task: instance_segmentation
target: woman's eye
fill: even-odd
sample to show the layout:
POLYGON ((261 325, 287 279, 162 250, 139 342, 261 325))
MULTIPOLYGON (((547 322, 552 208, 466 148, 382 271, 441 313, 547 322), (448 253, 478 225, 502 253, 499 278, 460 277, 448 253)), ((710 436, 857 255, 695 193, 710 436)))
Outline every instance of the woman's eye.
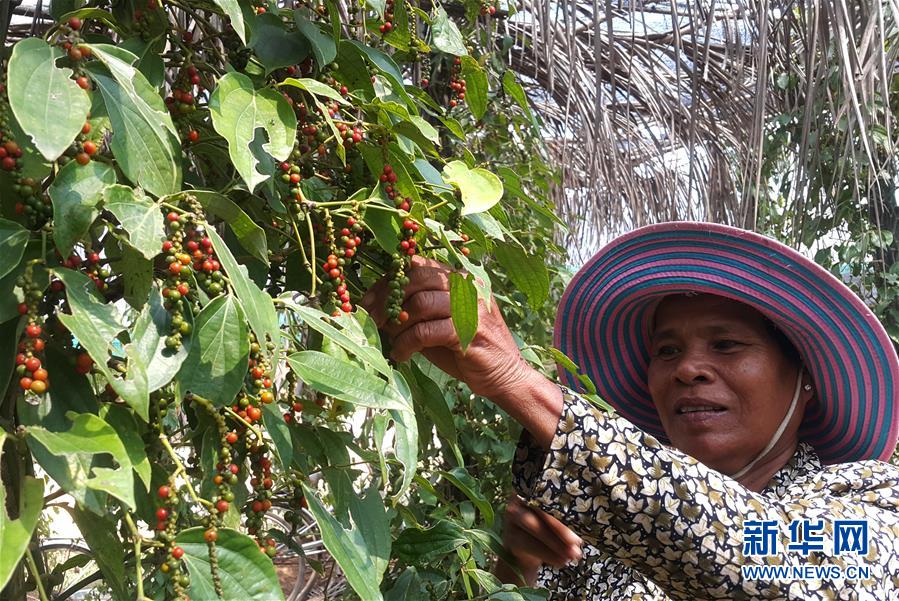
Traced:
POLYGON ((714 348, 718 350, 731 350, 739 346, 741 343, 737 341, 733 340, 719 340, 714 343, 714 348))
POLYGON ((677 348, 672 345, 664 345, 659 347, 656 351, 656 356, 663 358, 668 357, 674 356, 677 352, 677 348))

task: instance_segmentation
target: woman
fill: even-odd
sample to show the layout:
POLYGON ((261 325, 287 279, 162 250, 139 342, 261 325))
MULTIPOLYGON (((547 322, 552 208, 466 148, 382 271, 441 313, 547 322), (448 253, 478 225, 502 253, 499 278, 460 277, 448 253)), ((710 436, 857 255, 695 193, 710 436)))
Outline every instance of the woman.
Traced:
MULTIPOLYGON (((550 588, 553 599, 898 599, 899 587, 899 469, 879 461, 890 457, 899 436, 895 384, 899 361, 886 333, 863 303, 832 276, 791 249, 757 234, 713 224, 671 223, 639 229, 610 243, 575 276, 563 297, 555 326, 555 345, 578 365, 621 416, 607 416, 576 391, 555 385, 524 363, 495 306, 481 309, 478 333, 463 357, 451 325, 446 267, 420 260, 411 271, 405 306, 412 317, 402 326, 386 325, 376 299, 382 292, 376 287, 365 303, 394 338, 395 358, 403 361, 417 351, 506 410, 525 427, 515 464, 515 485, 523 501, 510 503, 505 539, 526 580, 550 588), (777 565, 796 570, 782 574, 744 573, 740 566, 777 565)), ((497 573, 516 580, 518 576, 502 565, 497 573)))

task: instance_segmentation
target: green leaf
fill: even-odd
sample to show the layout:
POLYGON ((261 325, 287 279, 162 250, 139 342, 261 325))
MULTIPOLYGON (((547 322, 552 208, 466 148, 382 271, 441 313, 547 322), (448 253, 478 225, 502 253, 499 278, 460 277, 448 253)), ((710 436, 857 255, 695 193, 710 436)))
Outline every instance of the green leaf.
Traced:
POLYGON ((215 298, 197 315, 193 330, 193 339, 189 353, 182 365, 178 376, 184 392, 190 391, 211 401, 217 406, 229 405, 241 388, 248 367, 249 351, 248 331, 244 314, 239 302, 231 294, 215 298))
MULTIPOLYGON (((411 408, 401 411, 391 410, 390 414, 394 422, 395 434, 395 451, 397 459, 403 464, 403 478, 393 498, 398 499, 404 495, 410 487, 415 475, 418 461, 418 430, 416 418, 413 410, 411 408)), ((393 377, 394 385, 404 398, 411 398, 411 392, 408 385, 400 372, 394 370, 393 377)))
MULTIPOLYGON (((0 486, 0 547, 3 551, 0 555, 0 591, 6 585, 27 548, 43 508, 43 497, 44 481, 30 476, 24 476, 21 489, 17 491, 19 498, 18 518, 14 520, 10 519, 7 513, 6 496, 6 485, 0 486)), ((5 431, 0 430, 0 459, 2 459, 3 448, 7 435, 5 431)))
MULTIPOLYGON (((121 243, 120 270, 123 281, 123 297, 129 305, 136 309, 142 308, 146 303, 153 284, 153 262, 145 257, 137 250, 128 244, 121 243)), ((107 248, 107 254, 112 258, 110 250, 114 247, 110 244, 107 248)))
POLYGON ((131 412, 121 405, 106 405, 104 419, 116 432, 124 447, 129 463, 143 483, 146 492, 150 491, 151 467, 147 454, 147 447, 141 437, 138 425, 131 412))
POLYGON ((122 542, 116 534, 117 530, 115 521, 110 515, 99 516, 93 512, 85 511, 77 503, 71 511, 71 515, 92 552, 92 558, 100 569, 104 577, 104 583, 112 589, 114 599, 124 599, 129 598, 125 568, 126 563, 125 552, 122 542))
POLYGON ((501 199, 503 194, 503 185, 501 180, 494 174, 482 168, 476 168, 470 169, 463 161, 455 160, 446 164, 443 170, 443 178, 447 181, 460 189, 463 204, 462 215, 487 211, 501 199))
POLYGON ((348 328, 338 329, 329 322, 343 325, 346 320, 342 318, 334 319, 324 312, 312 307, 303 306, 294 302, 286 296, 279 301, 293 311, 301 318, 306 325, 324 335, 347 351, 351 353, 386 377, 391 377, 392 370, 380 350, 372 345, 361 333, 357 335, 348 328))
POLYGON ((72 420, 72 427, 66 432, 53 432, 39 426, 27 427, 27 434, 38 442, 50 453, 57 456, 84 454, 90 455, 109 454, 122 468, 116 470, 98 467, 93 467, 94 477, 84 480, 84 486, 109 493, 123 501, 133 510, 135 506, 132 469, 129 457, 121 440, 116 432, 106 421, 95 415, 88 413, 77 414, 70 412, 66 415, 72 420))
POLYGON ((522 87, 516 79, 515 72, 510 69, 504 73, 502 80, 503 88, 506 94, 513 98, 531 122, 536 130, 538 125, 531 110, 526 94, 522 87))
POLYGON ((138 57, 120 48, 103 44, 96 44, 91 46, 94 55, 102 64, 95 62, 85 65, 103 96, 113 130, 110 146, 119 166, 130 181, 157 196, 173 193, 181 189, 181 151, 175 127, 160 95, 135 66, 138 57))
POLYGON ((130 244, 146 258, 151 259, 159 254, 162 242, 165 238, 163 217, 158 205, 138 191, 124 185, 112 185, 103 190, 104 208, 113 214, 128 234, 130 244))
POLYGON ((220 79, 210 99, 209 106, 214 129, 228 141, 229 154, 238 172, 251 191, 269 177, 257 169, 261 162, 284 161, 293 149, 297 123, 295 113, 282 95, 271 89, 255 90, 251 80, 246 76, 232 71, 220 79), (268 137, 268 142, 262 145, 263 152, 251 145, 259 134, 257 130, 264 130, 268 137))
POLYGON ((481 513, 483 518, 486 522, 488 527, 492 527, 494 519, 494 511, 490 502, 481 491, 478 480, 471 476, 464 467, 456 467, 449 471, 439 471, 438 474, 450 482, 466 495, 471 500, 481 513))
POLYGON ((55 244, 63 256, 70 254, 75 243, 85 236, 91 224, 97 216, 96 208, 105 187, 115 183, 116 177, 114 169, 108 164, 93 161, 84 166, 78 165, 75 161, 71 161, 60 170, 48 191, 52 201, 54 212, 54 222, 53 235, 55 244))
POLYGON ((473 282, 473 277, 470 273, 467 277, 453 271, 450 275, 450 301, 451 317, 464 353, 476 333, 478 325, 478 300, 477 291, 473 282))
POLYGON ((547 300, 549 293, 550 280, 548 271, 542 257, 529 255, 518 246, 503 243, 495 245, 494 252, 495 256, 506 271, 515 286, 527 295, 529 304, 535 311, 539 310, 547 300))
POLYGON ((425 374, 413 360, 405 363, 402 367, 411 391, 412 397, 417 404, 424 409, 425 413, 430 417, 437 429, 438 434, 453 445, 457 444, 457 432, 453 417, 443 392, 438 384, 425 374))
POLYGON ((161 55, 165 45, 165 38, 160 36, 147 41, 140 37, 132 37, 122 42, 118 46, 137 56, 138 60, 135 66, 146 78, 150 84, 156 88, 160 88, 165 82, 165 66, 161 55))
POLYGON ((384 19, 384 14, 386 7, 386 0, 365 0, 365 4, 374 10, 378 15, 380 19, 384 19))
POLYGON ((29 238, 30 232, 17 223, 4 219, 0 219, 0 278, 4 277, 12 271, 20 262, 24 253, 29 238))
POLYGON ((306 37, 312 48, 316 62, 320 68, 325 66, 334 61, 337 55, 337 47, 334 36, 328 34, 322 33, 318 26, 305 18, 299 10, 294 10, 294 17, 297 27, 301 34, 306 37))
POLYGON ((110 345, 124 328, 119 310, 112 304, 106 303, 95 294, 96 286, 87 276, 79 272, 66 269, 57 269, 51 272, 62 281, 65 287, 71 314, 58 313, 59 319, 78 340, 94 360, 96 366, 104 375, 114 389, 144 420, 148 420, 149 404, 149 393, 147 386, 146 366, 133 353, 135 348, 129 344, 125 349, 128 360, 125 379, 120 379, 107 364, 109 357, 110 345))
POLYGON ((271 403, 262 405, 262 418, 265 429, 271 438, 274 446, 275 453, 283 469, 286 471, 290 468, 293 458, 293 448, 292 439, 289 428, 285 421, 279 405, 275 403, 271 403))
MULTIPOLYGON (((267 338, 277 346, 280 341, 280 334, 278 317, 271 297, 257 286, 248 276, 246 267, 238 264, 225 243, 213 228, 208 228, 206 232, 208 237, 212 240, 215 252, 228 277, 235 292, 240 301, 248 322, 255 333, 262 348, 266 348, 265 343, 267 338)), ((270 355, 269 351, 264 352, 270 355)))
POLYGON ((71 79, 72 70, 56 68, 55 61, 63 55, 62 49, 50 46, 41 38, 31 37, 14 44, 8 66, 7 89, 10 107, 22 130, 32 138, 36 147, 47 160, 55 160, 66 150, 80 132, 86 120, 91 103, 88 94, 71 79))
POLYGON ((305 37, 298 32, 286 30, 280 17, 269 12, 256 16, 252 23, 250 41, 248 46, 253 49, 260 62, 265 66, 267 73, 279 68, 297 64, 304 60, 309 55, 310 46, 305 37))
POLYGON ((338 102, 339 104, 348 105, 348 101, 333 88, 323 83, 311 78, 287 78, 278 85, 283 86, 289 86, 304 90, 311 94, 318 96, 323 96, 338 102))
POLYGON ((374 482, 361 497, 355 494, 351 495, 349 501, 349 512, 355 527, 360 533, 365 543, 368 555, 372 560, 379 582, 389 563, 391 544, 390 522, 383 502, 374 482))
POLYGON ((474 117, 479 120, 483 117, 487 110, 487 97, 489 90, 488 78, 486 73, 479 63, 473 58, 465 55, 462 59, 462 74, 466 84, 465 93, 465 102, 469 107, 474 117))
POLYGON ((382 597, 379 586, 381 578, 370 554, 364 539, 357 529, 348 530, 327 511, 313 490, 303 483, 304 496, 319 528, 325 547, 341 567, 349 583, 363 601, 381 601, 382 597))
MULTIPOLYGON (((218 557, 218 572, 222 586, 223 598, 244 601, 283 601, 284 597, 272 560, 264 553, 260 553, 258 544, 250 537, 228 528, 219 528, 216 545, 218 557)), ((185 551, 183 558, 189 572, 191 582, 187 592, 191 599, 213 600, 219 598, 215 591, 211 575, 208 547, 203 537, 204 529, 197 527, 181 531, 174 541, 185 551)))
POLYGON ((368 46, 357 40, 349 40, 349 43, 356 47, 357 50, 389 77, 392 83, 402 88, 402 72, 397 64, 390 55, 375 48, 368 46))
POLYGON ((381 409, 410 410, 407 401, 392 384, 381 379, 353 363, 337 359, 318 351, 302 351, 288 356, 288 364, 306 384, 325 394, 356 405, 381 409))
POLYGON ((457 56, 466 56, 468 53, 465 46, 464 38, 453 20, 450 19, 441 5, 435 8, 433 20, 432 21, 432 35, 430 45, 435 49, 457 56))
MULTIPOLYGON (((165 309, 162 297, 158 289, 154 288, 149 296, 149 301, 143 308, 133 327, 131 336, 138 354, 148 367, 147 372, 148 391, 153 392, 168 384, 177 373, 189 353, 193 338, 192 334, 182 335, 182 345, 176 350, 167 348, 165 342, 171 330, 171 313, 165 309)), ((189 322, 189 314, 184 318, 189 322)))
POLYGON ((243 17, 243 13, 239 4, 238 0, 212 0, 223 12, 230 20, 231 24, 241 41, 246 45, 247 41, 246 26, 243 17))
POLYGON ((420 565, 447 554, 468 543, 462 527, 455 523, 447 520, 438 520, 434 526, 427 529, 413 528, 405 529, 394 542, 393 548, 397 556, 407 563, 420 565))

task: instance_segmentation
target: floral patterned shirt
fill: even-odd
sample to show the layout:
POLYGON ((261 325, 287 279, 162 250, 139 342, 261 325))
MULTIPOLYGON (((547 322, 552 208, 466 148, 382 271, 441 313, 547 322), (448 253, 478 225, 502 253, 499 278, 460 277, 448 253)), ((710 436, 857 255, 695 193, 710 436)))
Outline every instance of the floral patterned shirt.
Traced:
POLYGON ((537 584, 550 590, 550 599, 601 599, 632 600, 780 599, 899 600, 899 467, 875 460, 823 466, 811 446, 801 442, 791 461, 776 473, 763 492, 755 493, 677 450, 666 447, 625 419, 602 412, 579 395, 563 387, 564 408, 548 452, 533 443, 527 432, 521 437, 513 469, 516 490, 530 506, 544 510, 567 524, 586 541, 581 561, 561 569, 542 567, 537 584), (742 565, 839 566, 845 577, 801 580, 791 576, 775 580, 743 578, 742 565), (833 547, 834 521, 868 519, 868 554, 836 553, 833 547), (756 528, 750 521, 767 521, 778 533, 778 553, 772 556, 744 555, 744 526, 756 528), (791 520, 823 520, 824 551, 787 550, 798 539, 789 537, 791 520), (870 575, 853 580, 845 578, 848 566, 868 566, 870 575))

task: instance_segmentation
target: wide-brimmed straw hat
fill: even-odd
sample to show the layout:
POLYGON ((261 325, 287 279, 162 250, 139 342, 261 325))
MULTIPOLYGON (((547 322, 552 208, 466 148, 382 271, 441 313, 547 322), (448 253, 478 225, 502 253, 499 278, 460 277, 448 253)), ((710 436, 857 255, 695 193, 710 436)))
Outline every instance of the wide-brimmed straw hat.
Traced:
MULTIPOLYGON (((555 324, 554 345, 577 364, 595 385, 598 394, 627 419, 664 442, 668 442, 647 387, 651 320, 658 301, 666 295, 691 292, 714 294, 747 304, 771 320, 797 348, 814 382, 817 400, 806 410, 799 437, 813 446, 825 464, 874 459, 887 460, 895 449, 899 435, 897 393, 899 362, 893 344, 879 321, 861 299, 830 273, 789 247, 757 233, 710 223, 672 222, 640 228, 609 243, 574 275, 563 296, 555 324)), ((560 369, 564 384, 583 391, 576 378, 560 369)))

